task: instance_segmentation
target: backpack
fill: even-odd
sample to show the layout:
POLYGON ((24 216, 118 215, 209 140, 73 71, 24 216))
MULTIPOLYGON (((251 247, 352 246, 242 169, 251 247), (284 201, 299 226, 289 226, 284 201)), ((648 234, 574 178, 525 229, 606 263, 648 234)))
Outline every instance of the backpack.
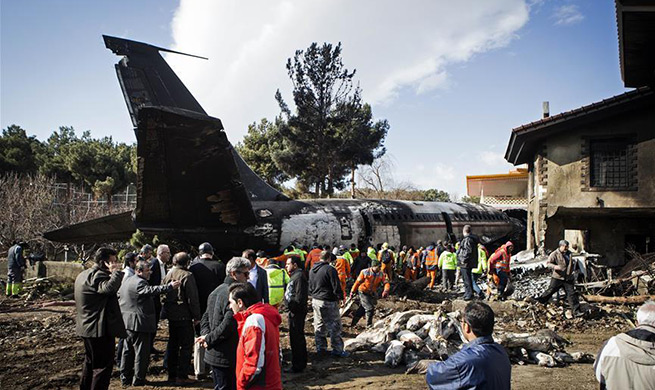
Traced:
POLYGON ((384 250, 382 253, 381 258, 381 262, 384 264, 389 264, 392 260, 392 255, 390 250, 384 250))

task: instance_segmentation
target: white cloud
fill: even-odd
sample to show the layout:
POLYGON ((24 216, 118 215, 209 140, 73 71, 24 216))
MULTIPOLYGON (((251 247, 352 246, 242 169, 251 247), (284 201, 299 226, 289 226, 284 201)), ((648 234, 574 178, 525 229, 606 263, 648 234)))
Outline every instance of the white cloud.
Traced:
POLYGON ((303 49, 313 42, 342 42, 344 65, 357 69, 356 79, 361 82, 365 100, 375 105, 393 103, 402 88, 418 94, 425 94, 448 85, 448 68, 453 64, 468 61, 476 54, 507 45, 528 19, 529 6, 522 0, 499 0, 443 2, 424 0, 402 3, 395 1, 350 1, 342 0, 290 1, 182 0, 172 23, 174 43, 173 49, 209 57, 209 62, 175 55, 167 55, 167 60, 210 115, 221 118, 233 143, 242 138, 248 124, 264 117, 272 118, 280 112, 273 95, 279 87, 288 103, 291 99, 291 87, 285 67, 287 58, 292 57, 296 49, 303 49))
POLYGON ((484 151, 480 153, 479 159, 484 165, 493 167, 498 166, 509 164, 504 158, 504 154, 491 151, 484 151))
POLYGON ((580 22, 584 19, 584 15, 580 11, 577 5, 565 5, 556 8, 553 14, 553 17, 556 25, 571 25, 580 22))

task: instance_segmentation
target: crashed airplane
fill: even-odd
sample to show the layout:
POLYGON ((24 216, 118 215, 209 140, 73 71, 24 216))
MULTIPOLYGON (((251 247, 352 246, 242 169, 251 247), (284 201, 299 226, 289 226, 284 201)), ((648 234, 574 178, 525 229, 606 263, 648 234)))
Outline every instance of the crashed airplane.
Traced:
POLYGON ((292 200, 267 184, 251 170, 237 153, 229 141, 220 120, 208 115, 161 56, 160 51, 173 52, 144 43, 103 35, 106 47, 123 58, 115 65, 118 78, 136 134, 138 162, 137 205, 134 211, 93 220, 49 232, 44 235, 48 240, 71 243, 107 242, 128 239, 137 228, 146 234, 170 237, 191 244, 207 241, 223 252, 239 252, 244 248, 256 248, 275 253, 291 244, 370 245, 386 242, 393 246, 407 245, 420 246, 441 239, 460 239, 463 225, 470 224, 483 241, 491 246, 509 238, 523 237, 524 224, 489 206, 460 203, 344 199, 292 200))

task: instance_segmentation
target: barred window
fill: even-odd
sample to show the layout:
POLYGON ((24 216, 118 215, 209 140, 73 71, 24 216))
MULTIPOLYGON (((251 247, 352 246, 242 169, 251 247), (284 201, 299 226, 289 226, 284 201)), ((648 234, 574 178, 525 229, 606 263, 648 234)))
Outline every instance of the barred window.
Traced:
POLYGON ((627 139, 613 139, 591 140, 590 145, 591 169, 591 187, 600 187, 614 189, 627 189, 633 187, 636 181, 636 173, 634 168, 632 155, 633 151, 632 143, 627 139))

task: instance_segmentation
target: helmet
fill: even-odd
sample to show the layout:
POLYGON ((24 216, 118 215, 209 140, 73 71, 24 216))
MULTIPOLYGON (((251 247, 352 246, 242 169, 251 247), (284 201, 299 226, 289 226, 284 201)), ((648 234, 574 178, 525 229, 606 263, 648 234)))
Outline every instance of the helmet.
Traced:
POLYGON ((152 245, 146 244, 141 248, 140 253, 152 253, 153 249, 152 245))
POLYGON ((338 249, 336 254, 340 256, 344 255, 347 250, 345 246, 344 245, 340 245, 338 249))
POLYGON ((205 242, 200 245, 198 249, 199 250, 199 254, 213 254, 214 252, 214 250, 211 244, 207 242, 205 242))

